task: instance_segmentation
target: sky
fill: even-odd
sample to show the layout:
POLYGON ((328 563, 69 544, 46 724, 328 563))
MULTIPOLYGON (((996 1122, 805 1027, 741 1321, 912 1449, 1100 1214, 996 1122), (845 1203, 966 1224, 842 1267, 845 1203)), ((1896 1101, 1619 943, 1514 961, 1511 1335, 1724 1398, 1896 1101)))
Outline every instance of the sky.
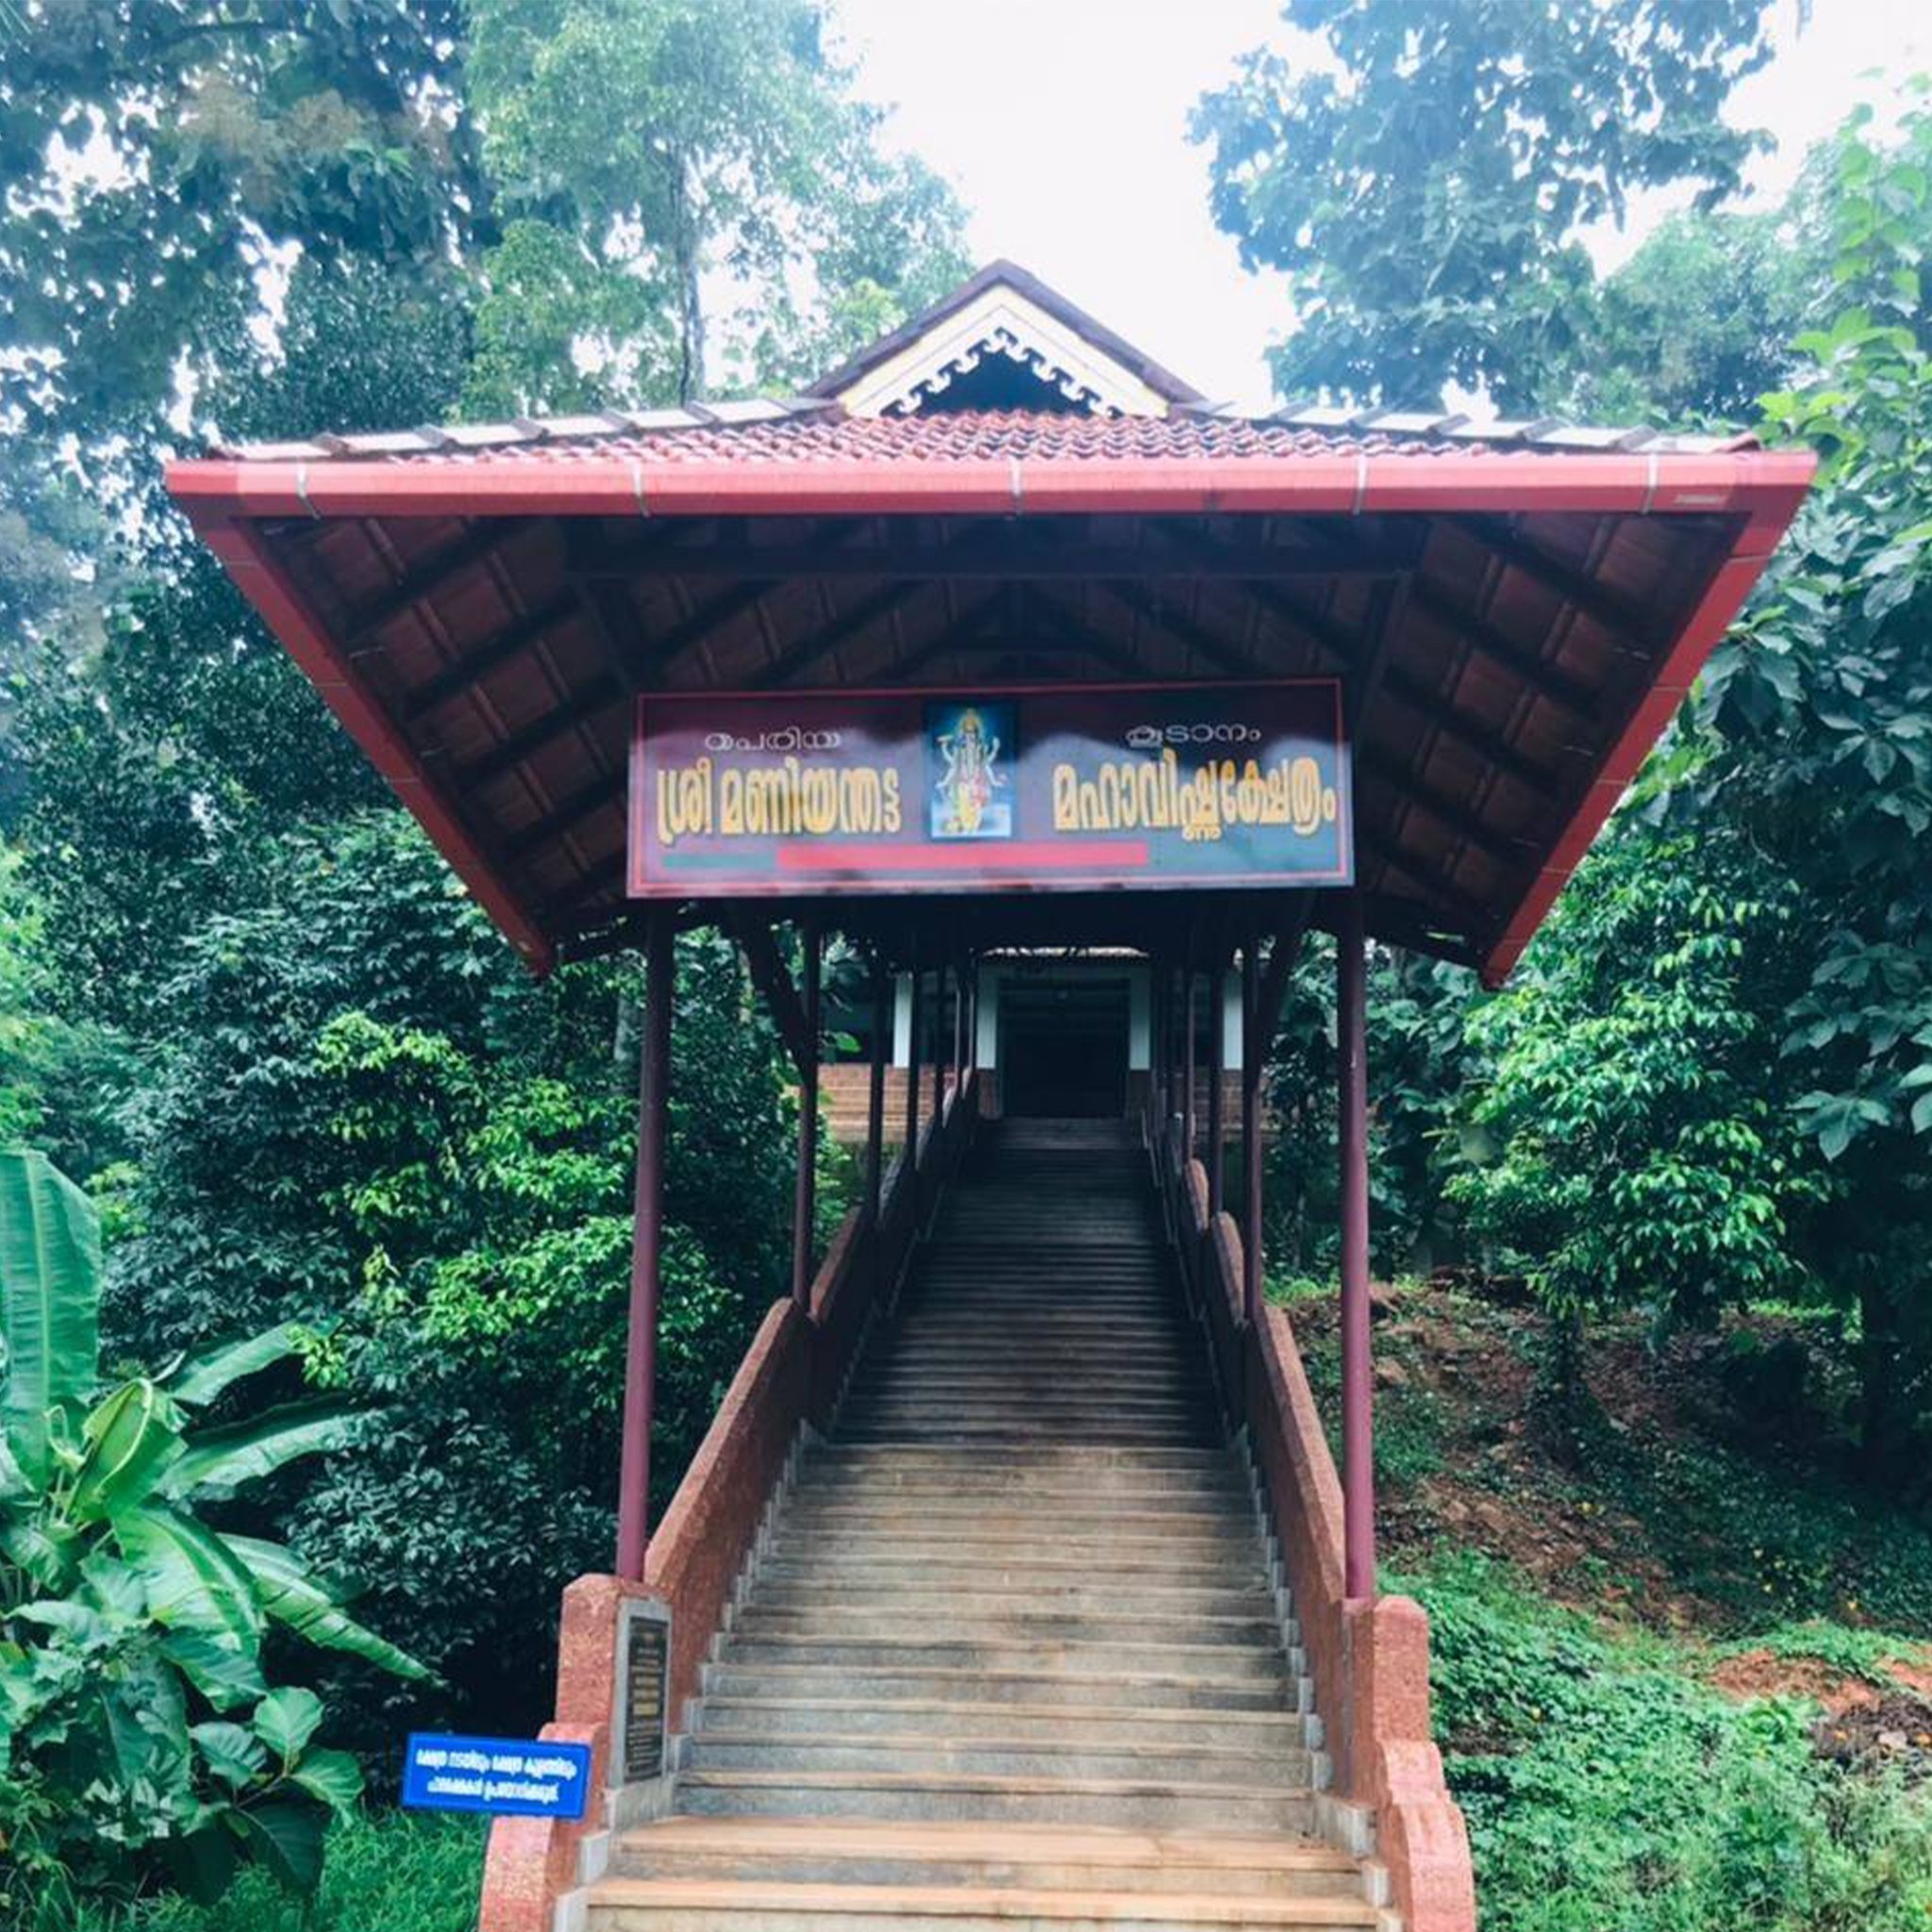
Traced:
MULTIPOLYGON (((1215 399, 1260 408, 1272 398, 1262 351, 1286 327, 1287 305, 1277 278, 1249 275, 1208 215, 1207 153, 1185 139, 1191 104, 1228 76, 1239 54, 1271 40, 1287 42, 1274 0, 836 0, 846 51, 859 61, 863 92, 896 107, 892 136, 947 175, 971 209, 970 243, 975 258, 1013 258, 1215 399)), ((1774 199, 1789 183, 1806 149, 1863 98, 1882 104, 1903 76, 1932 68, 1932 17, 1916 22, 1924 0, 1813 0, 1809 25, 1797 32, 1797 0, 1778 0, 1778 57, 1734 93, 1729 119, 1773 131, 1779 146, 1752 168, 1753 192, 1774 199)), ((1622 260, 1672 205, 1654 197, 1636 209, 1627 229, 1589 238, 1603 267, 1622 260)))

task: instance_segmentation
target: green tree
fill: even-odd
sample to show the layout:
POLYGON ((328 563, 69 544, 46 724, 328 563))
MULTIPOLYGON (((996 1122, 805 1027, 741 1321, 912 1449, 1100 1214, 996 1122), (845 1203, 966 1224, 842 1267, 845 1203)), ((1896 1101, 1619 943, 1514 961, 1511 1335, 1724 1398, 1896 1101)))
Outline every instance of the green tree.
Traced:
POLYGON ((1915 1429, 1932 1414, 1932 1284, 1924 1262, 1932 1216, 1932 889, 1923 851, 1932 814, 1932 310, 1920 275, 1932 230, 1932 108, 1909 112, 1895 141, 1879 142, 1861 114, 1831 146, 1825 192, 1842 311, 1832 326, 1800 340, 1813 365, 1797 387, 1770 399, 1773 428, 1823 449, 1826 464, 1748 620, 1714 658, 1700 705, 1716 747, 1684 797, 1685 811, 1731 821, 1798 886, 1806 921, 1798 952, 1805 976, 1778 1010, 1782 1079, 1792 1087, 1798 1122, 1830 1167, 1830 1200, 1818 1227, 1818 1268, 1856 1309, 1863 1358, 1863 1439, 1876 1467, 1903 1467, 1915 1429))
POLYGON ((483 348, 465 401, 482 412, 690 398, 719 379, 728 386, 788 379, 849 345, 846 329, 876 327, 882 300, 903 313, 958 277, 959 207, 924 164, 882 150, 879 111, 855 98, 851 72, 829 51, 819 0, 474 0, 470 75, 507 224, 502 245, 484 258, 478 321, 483 348))
POLYGON ((1502 1259, 1522 1264, 1543 1303, 1563 1318, 1635 1307, 1646 1310, 1659 1332, 1802 1284, 1793 1233, 1817 1187, 1784 1096, 1763 1077, 1775 1054, 1779 969, 1795 924, 1793 892, 1736 837, 1707 824, 1679 835, 1659 832, 1636 812, 1589 859, 1536 942, 1515 983, 1483 1008, 1474 1030, 1494 1057, 1491 1077, 1467 1096, 1461 1138, 1471 1163, 1449 1183, 1472 1233, 1502 1259))
POLYGON ((1770 58, 1766 0, 1687 0, 1663 11, 1642 0, 1552 7, 1540 0, 1459 0, 1420 8, 1407 0, 1287 0, 1287 25, 1320 40, 1319 64, 1264 47, 1246 56, 1231 84, 1199 103, 1192 133, 1210 149, 1214 217, 1239 242, 1244 263, 1286 272, 1297 325, 1272 355, 1276 386, 1289 396, 1319 391, 1371 402, 1433 407, 1446 383, 1489 390, 1505 408, 1535 408, 1551 365, 1570 361, 1594 277, 1578 229, 1623 214, 1637 191, 1694 182, 1707 202, 1732 190, 1759 136, 1731 128, 1719 113, 1736 82, 1770 58))
MULTIPOLYGON (((542 1720, 541 1670, 505 1679, 504 1655, 540 1658, 561 1585, 609 1561, 627 1293, 638 1033, 636 967, 618 961, 530 980, 413 824, 391 808, 277 840, 249 902, 190 932, 149 1018, 151 1065, 128 1109, 137 1171, 109 1269, 108 1328, 116 1346, 150 1361, 241 1323, 328 1326, 320 1373, 387 1412, 384 1431, 274 1498, 274 1529, 329 1567, 368 1577, 383 1624, 441 1671, 459 1707, 508 1727, 542 1720)), ((659 1359, 658 1504, 666 1500, 784 1274, 795 1116, 775 1041, 723 942, 690 940, 683 953, 667 1181, 670 1225, 659 1359)), ((382 1686, 358 1687, 369 1742, 381 1738, 382 1686)))
POLYGON ((157 435, 183 380, 208 379, 244 356, 249 325, 265 313, 275 264, 295 249, 332 264, 347 257, 433 269, 473 227, 483 199, 473 127, 460 83, 463 10, 442 0, 395 7, 357 0, 265 0, 238 14, 189 0, 103 7, 39 0, 0 27, 10 38, 0 95, 0 329, 14 352, 0 361, 0 418, 52 436, 157 435))

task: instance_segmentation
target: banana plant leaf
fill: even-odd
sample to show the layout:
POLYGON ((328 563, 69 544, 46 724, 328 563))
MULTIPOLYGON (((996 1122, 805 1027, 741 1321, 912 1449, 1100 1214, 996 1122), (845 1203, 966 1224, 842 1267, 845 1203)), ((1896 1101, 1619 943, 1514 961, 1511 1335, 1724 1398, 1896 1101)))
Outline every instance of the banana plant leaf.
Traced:
POLYGON ((266 1623, 249 1571, 224 1539, 185 1514, 162 1505, 151 1505, 113 1521, 113 1532, 125 1557, 142 1575, 147 1592, 150 1614, 164 1627, 189 1629, 221 1635, 239 1646, 254 1649, 266 1623))
POLYGON ((90 1199, 36 1150, 0 1151, 0 1332, 7 1351, 4 1388, 0 1388, 0 1418, 16 1461, 30 1483, 44 1484, 51 1471, 50 1427, 52 1412, 84 1403, 97 1375, 100 1250, 97 1214, 90 1199))
POLYGON ((68 1510, 75 1519, 83 1521, 122 1512, 146 1499, 169 1465, 179 1458, 183 1451, 176 1407, 154 1383, 143 1378, 125 1382, 90 1413, 83 1429, 87 1448, 73 1486, 68 1510))
POLYGON ((169 1495, 180 1498, 199 1490, 231 1491, 247 1482, 257 1480, 301 1457, 339 1450, 352 1441, 357 1424, 367 1412, 334 1397, 284 1407, 245 1421, 196 1432, 179 1459, 165 1472, 164 1486, 169 1495))
POLYGON ((221 1345, 187 1357, 163 1377, 172 1398, 184 1405, 198 1407, 212 1401, 235 1382, 297 1354, 304 1340, 315 1332, 309 1325, 288 1321, 251 1338, 221 1345))
POLYGON ((433 1682, 435 1674, 412 1657, 362 1625, 342 1609, 293 1553, 279 1545, 232 1534, 222 1539, 250 1576, 267 1615, 317 1645, 352 1655, 407 1679, 433 1682))

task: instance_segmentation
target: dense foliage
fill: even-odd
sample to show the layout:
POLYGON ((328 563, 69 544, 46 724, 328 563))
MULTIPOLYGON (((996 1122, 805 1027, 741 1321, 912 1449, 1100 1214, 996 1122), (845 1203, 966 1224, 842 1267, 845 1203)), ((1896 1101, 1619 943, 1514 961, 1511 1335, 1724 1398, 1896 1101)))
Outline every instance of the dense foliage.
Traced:
POLYGON ((299 1402, 207 1427, 197 1418, 233 1387, 296 1356, 306 1338, 292 1324, 172 1363, 159 1374, 107 1381, 99 1367, 100 1240, 94 1206, 38 1152, 0 1153, 0 1921, 48 1932, 71 1922, 78 1893, 134 1896, 162 1872, 200 1898, 219 1897, 244 1862, 261 1862, 292 1890, 312 1890, 319 1878, 325 1822, 351 1810, 363 1789, 358 1764, 343 1750, 310 1748, 324 1711, 312 1690, 268 1686, 265 1649, 275 1625, 404 1678, 423 1678, 424 1667, 345 1612, 330 1589, 285 1545, 208 1524, 200 1511, 304 1458, 343 1449, 356 1436, 357 1411, 336 1399, 299 1402))
MULTIPOLYGON (((409 1717, 511 1733, 542 1722, 560 1585, 610 1558, 642 989, 624 961, 529 980, 158 491, 158 458, 184 441, 350 430, 530 408, 645 404, 790 378, 897 320, 958 271, 958 206, 916 158, 888 152, 811 0, 427 8, 335 0, 220 15, 196 8, 31 8, 0 83, 0 1130, 58 1157, 99 1207, 107 1241, 102 1348, 131 1387, 160 1389, 169 1363, 244 1326, 301 1336, 310 1399, 383 1417, 221 1505, 221 1532, 366 1583, 366 1617, 439 1674, 404 1687, 347 1650, 276 1659, 333 1696, 378 1775, 409 1717)), ((728 946, 681 941, 655 1476, 661 1508, 785 1269, 797 1103, 787 1063, 728 946)), ((225 1775, 253 1811, 258 1745, 225 1729, 225 1771, 189 1750, 168 1760, 199 1804, 225 1775)), ((125 1884, 49 1822, 37 1843, 84 1889, 125 1884)), ((114 1627, 87 1644, 134 1642, 86 1578, 67 1599, 114 1627)), ((294 1772, 260 1760, 279 1793, 294 1772)))
POLYGON ((1286 395, 1328 391, 1404 407, 1437 403, 1446 383, 1487 389, 1511 409, 1530 406, 1541 371, 1574 349, 1594 280, 1577 228, 1623 213, 1641 190, 1690 181, 1713 200, 1738 185, 1740 167, 1762 138, 1732 127, 1717 111, 1734 85, 1771 55, 1765 0, 1682 0, 1665 11, 1640 0, 1553 7, 1537 0, 1469 0, 1420 8, 1406 0, 1289 0, 1284 23, 1319 42, 1322 58, 1261 48, 1244 58, 1235 81, 1199 105, 1193 134, 1211 148, 1214 212, 1250 264, 1287 271, 1296 325, 1273 352, 1275 381, 1286 395))

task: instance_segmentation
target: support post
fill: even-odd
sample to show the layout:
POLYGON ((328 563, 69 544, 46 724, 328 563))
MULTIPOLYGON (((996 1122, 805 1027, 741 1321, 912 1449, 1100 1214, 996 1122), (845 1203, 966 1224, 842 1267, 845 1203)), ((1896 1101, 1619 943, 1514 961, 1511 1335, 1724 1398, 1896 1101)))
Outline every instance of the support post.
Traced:
POLYGON ((1261 1207, 1262 1163, 1259 1132, 1259 1092, 1264 1047, 1260 1039, 1258 939, 1251 931, 1242 946, 1241 987, 1243 1024, 1243 1047, 1241 1075, 1241 1126, 1243 1150, 1242 1247, 1243 1266, 1242 1303, 1245 1319, 1251 1324, 1257 1319, 1261 1306, 1261 1207))
POLYGON ((1210 1219, 1223 1211, 1224 1193, 1225 968, 1224 962, 1217 958, 1209 974, 1209 1084, 1208 1103, 1207 1158, 1210 1219))
POLYGON ((916 1174, 920 1119, 921 1056, 924 1019, 923 1007, 923 977, 916 949, 910 961, 908 1062, 906 1076, 905 1142, 902 1157, 902 1174, 909 1177, 916 1174))
POLYGON ((932 1064, 932 1116, 936 1124, 942 1118, 946 1073, 947 1043, 945 1023, 946 983, 947 969, 942 961, 936 966, 934 974, 934 1008, 933 1019, 934 1045, 932 1064))
POLYGON ((800 1067, 800 1092, 794 1208, 791 1295, 795 1307, 808 1314, 815 1244, 815 1196, 820 1056, 822 939, 816 920, 807 920, 803 925, 803 982, 801 995, 805 1031, 804 1055, 800 1067))
POLYGON ((1374 1495, 1373 1458, 1373 1377, 1369 1271, 1369 1187, 1367 1156, 1366 1032, 1366 963, 1361 895, 1350 891, 1342 903, 1338 938, 1337 1019, 1338 1032, 1343 1470, 1344 1582, 1348 1598, 1370 1598, 1375 1591, 1374 1495))
POLYGON ((1196 1142, 1196 1000, 1197 977, 1191 945, 1183 966, 1185 992, 1182 1004, 1183 1042, 1182 1151, 1183 1165, 1192 1159, 1196 1142))
POLYGON ((956 1093, 963 1087, 966 1062, 968 979, 967 964, 962 958, 954 968, 954 1015, 952 1066, 952 1085, 956 1093))
POLYGON ((867 1224, 875 1230, 880 1219, 886 1075, 892 1049, 892 985, 882 957, 875 954, 871 965, 873 1052, 869 1074, 863 1211, 867 1224))
POLYGON ((621 1442, 616 1570, 622 1579, 641 1580, 647 1548, 651 1434, 654 1417, 656 1350, 661 1264, 664 1150, 675 978, 672 923, 661 911, 651 919, 646 937, 645 1008, 640 1077, 639 1136, 634 1195, 634 1227, 621 1442))
POLYGON ((1167 1046, 1165 1017, 1165 969, 1157 954, 1150 962, 1150 1091, 1154 1146, 1164 1150, 1168 1109, 1167 1046))

